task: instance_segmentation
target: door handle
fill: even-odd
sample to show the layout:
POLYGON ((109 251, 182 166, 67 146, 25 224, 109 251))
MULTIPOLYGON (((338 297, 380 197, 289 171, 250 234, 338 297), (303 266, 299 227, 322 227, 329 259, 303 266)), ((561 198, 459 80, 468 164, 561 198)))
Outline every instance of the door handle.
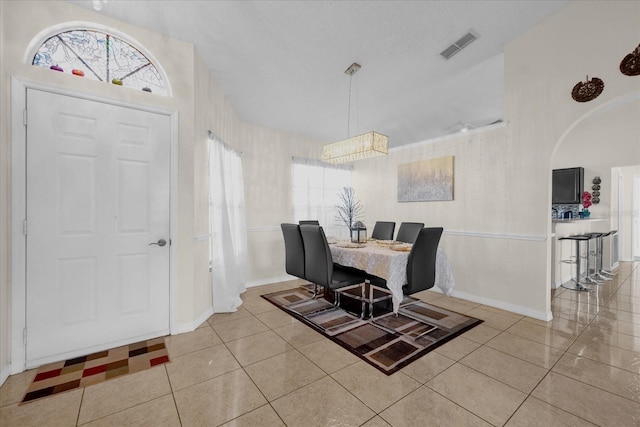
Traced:
POLYGON ((167 243, 168 242, 164 239, 161 239, 156 242, 153 242, 148 244, 149 246, 153 245, 157 245, 161 247, 165 246, 167 243))

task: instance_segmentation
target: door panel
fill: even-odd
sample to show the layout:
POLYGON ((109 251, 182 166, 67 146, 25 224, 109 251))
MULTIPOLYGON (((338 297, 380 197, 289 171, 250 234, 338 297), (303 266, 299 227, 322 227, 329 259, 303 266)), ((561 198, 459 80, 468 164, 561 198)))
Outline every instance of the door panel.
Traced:
POLYGON ((165 115, 36 90, 27 89, 28 124, 27 129, 27 365, 32 366, 167 333, 169 329, 169 246, 148 245, 163 238, 169 241, 170 189, 170 118, 165 115))

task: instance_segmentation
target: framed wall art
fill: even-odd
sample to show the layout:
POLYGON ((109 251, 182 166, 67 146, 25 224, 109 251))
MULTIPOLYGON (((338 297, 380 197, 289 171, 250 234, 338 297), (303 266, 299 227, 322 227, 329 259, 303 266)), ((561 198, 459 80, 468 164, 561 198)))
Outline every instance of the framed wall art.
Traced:
POLYGON ((398 187, 397 194, 398 202, 442 201, 448 201, 453 200, 454 194, 454 155, 404 164, 398 165, 398 187))

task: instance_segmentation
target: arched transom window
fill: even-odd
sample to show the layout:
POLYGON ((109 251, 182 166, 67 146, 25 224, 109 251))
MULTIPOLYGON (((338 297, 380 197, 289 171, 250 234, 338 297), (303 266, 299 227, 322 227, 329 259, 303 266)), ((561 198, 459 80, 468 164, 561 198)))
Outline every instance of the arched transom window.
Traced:
POLYGON ((110 34, 94 30, 80 29, 76 29, 59 33, 47 39, 34 55, 32 65, 50 68, 55 71, 59 71, 109 83, 142 90, 166 96, 168 91, 160 73, 151 61, 138 49, 125 41, 110 34))

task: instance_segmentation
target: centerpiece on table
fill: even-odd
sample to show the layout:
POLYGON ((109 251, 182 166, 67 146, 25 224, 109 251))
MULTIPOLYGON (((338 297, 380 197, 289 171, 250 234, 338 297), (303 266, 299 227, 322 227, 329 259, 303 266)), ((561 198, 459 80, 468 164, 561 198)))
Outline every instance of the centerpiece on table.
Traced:
POLYGON ((590 212, 588 209, 592 204, 592 200, 591 202, 592 197, 591 193, 585 190, 582 194, 583 209, 581 214, 583 218, 587 218, 590 216, 590 212))
POLYGON ((339 202, 336 206, 338 213, 336 216, 336 220, 345 224, 349 229, 352 243, 362 243, 366 242, 366 226, 361 221, 357 220, 363 216, 364 207, 360 201, 355 198, 355 190, 351 187, 343 187, 342 191, 338 194, 339 202))

